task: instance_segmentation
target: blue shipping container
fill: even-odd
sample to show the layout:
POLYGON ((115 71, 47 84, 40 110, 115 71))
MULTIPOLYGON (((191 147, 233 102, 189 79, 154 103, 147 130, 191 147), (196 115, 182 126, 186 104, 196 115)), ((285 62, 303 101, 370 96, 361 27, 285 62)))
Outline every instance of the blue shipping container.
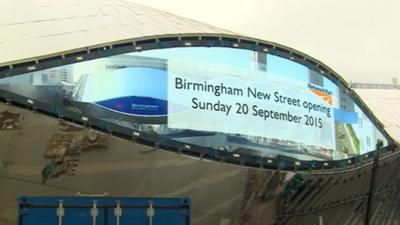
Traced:
POLYGON ((20 196, 18 199, 18 225, 134 225, 190 225, 190 218, 191 202, 190 198, 140 198, 96 197, 44 197, 20 196))

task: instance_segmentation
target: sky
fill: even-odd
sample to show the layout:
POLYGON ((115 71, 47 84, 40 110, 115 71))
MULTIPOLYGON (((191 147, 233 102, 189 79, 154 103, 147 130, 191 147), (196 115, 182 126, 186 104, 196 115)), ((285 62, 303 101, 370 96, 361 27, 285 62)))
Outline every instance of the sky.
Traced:
POLYGON ((386 83, 391 83, 394 76, 400 80, 400 1, 396 0, 280 0, 249 0, 245 1, 233 0, 128 0, 216 26, 240 33, 244 35, 279 43, 303 52, 321 61, 341 75, 345 80, 353 82, 386 83))

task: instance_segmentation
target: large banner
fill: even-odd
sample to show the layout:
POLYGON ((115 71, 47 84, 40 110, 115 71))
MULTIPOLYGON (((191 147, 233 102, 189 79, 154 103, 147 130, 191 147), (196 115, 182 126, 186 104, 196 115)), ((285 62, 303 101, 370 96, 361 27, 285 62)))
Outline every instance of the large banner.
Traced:
POLYGON ((335 149, 335 134, 331 91, 312 84, 264 72, 251 72, 211 66, 203 66, 199 64, 195 67, 170 64, 168 75, 168 108, 169 112, 168 123, 168 128, 190 129, 273 138, 317 146, 330 149, 335 149))

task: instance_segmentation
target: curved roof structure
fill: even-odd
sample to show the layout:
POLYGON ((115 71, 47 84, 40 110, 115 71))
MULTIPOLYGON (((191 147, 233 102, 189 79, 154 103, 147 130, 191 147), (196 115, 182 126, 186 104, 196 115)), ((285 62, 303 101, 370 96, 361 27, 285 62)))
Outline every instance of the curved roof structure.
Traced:
POLYGON ((400 128, 399 117, 398 113, 400 110, 400 89, 354 89, 360 95, 363 100, 371 109, 374 114, 381 120, 385 127, 385 129, 398 143, 400 140, 400 128))
POLYGON ((279 44, 244 36, 240 34, 158 10, 145 6, 121 0, 105 0, 99 1, 91 0, 81 1, 77 0, 71 1, 64 0, 55 2, 46 0, 36 1, 26 0, 17 2, 6 0, 0 3, 1 8, 0 19, 0 53, 0 78, 6 77, 96 58, 135 51, 182 46, 218 46, 248 49, 267 52, 290 59, 307 66, 329 78, 334 82, 348 88, 348 92, 370 117, 374 123, 378 126, 390 141, 391 137, 384 132, 384 127, 354 91, 352 91, 345 80, 323 63, 301 52, 279 44))
POLYGON ((0 65, 14 62, 40 58, 47 56, 106 45, 124 40, 148 37, 156 37, 168 35, 201 34, 214 34, 237 35, 236 33, 222 29, 141 5, 121 0, 105 0, 101 1, 91 0, 81 1, 77 0, 73 1, 64 0, 55 2, 49 1, 16 1, 7 0, 1 2, 0 29, 1 36, 0 41, 0 65))
MULTIPOLYGON (((107 0, 97 1, 93 0, 77 1, 71 1, 61 0, 56 3, 51 1, 38 1, 24 0, 17 3, 10 0, 1 1, 0 30, 1 34, 0 41, 0 72, 12 68, 35 64, 72 55, 76 55, 125 46, 129 44, 137 45, 142 42, 155 41, 155 42, 172 41, 174 37, 182 40, 195 37, 197 39, 226 41, 227 47, 236 47, 253 49, 258 48, 273 51, 277 54, 282 54, 291 59, 304 61, 322 71, 326 76, 333 75, 343 83, 347 85, 346 81, 320 61, 294 49, 275 43, 253 38, 240 34, 169 13, 153 8, 122 0, 107 0)), ((219 47, 222 43, 215 43, 219 47)), ((172 46, 160 46, 156 48, 172 46)))

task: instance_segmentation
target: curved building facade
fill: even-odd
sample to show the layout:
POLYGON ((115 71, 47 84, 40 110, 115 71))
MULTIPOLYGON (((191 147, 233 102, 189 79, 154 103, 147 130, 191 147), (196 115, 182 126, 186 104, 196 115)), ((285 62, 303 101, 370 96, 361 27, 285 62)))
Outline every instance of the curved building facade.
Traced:
POLYGON ((382 198, 373 199, 377 180, 384 179, 382 187, 387 196, 398 196, 393 190, 397 167, 393 165, 386 168, 392 180, 388 181, 377 170, 380 156, 389 161, 397 161, 397 143, 360 98, 339 75, 321 62, 305 54, 281 45, 248 37, 143 6, 121 1, 84 1, 55 3, 27 1, 32 10, 17 18, 11 15, 24 6, 5 1, 3 11, 0 32, 5 34, 0 41, 0 99, 6 104, 2 106, 0 138, 3 148, 0 153, 3 167, 0 180, 0 223, 13 224, 13 200, 18 194, 69 195, 79 192, 92 194, 105 193, 116 196, 189 196, 193 198, 193 224, 309 224, 325 218, 327 224, 362 224, 372 218, 371 214, 377 210, 371 201, 380 202, 382 198), (343 213, 343 221, 332 219, 332 211, 343 213), (61 158, 62 162, 51 168, 52 163, 61 158), (364 184, 361 191, 352 186, 364 184), (339 208, 340 204, 347 206, 346 212, 339 208), (61 11, 55 16, 49 11, 61 11), (341 182, 351 184, 336 187, 341 182))
POLYGON ((375 144, 379 138, 387 146, 390 139, 385 136, 372 121, 371 117, 351 95, 346 86, 340 83, 338 78, 328 77, 301 61, 295 61, 293 56, 287 58, 267 48, 260 51, 225 46, 219 48, 219 39, 212 47, 191 46, 196 40, 176 41, 190 46, 171 47, 147 50, 143 49, 122 54, 65 65, 5 78, 1 80, 2 90, 45 104, 56 107, 60 114, 77 113, 90 119, 95 117, 98 123, 104 122, 137 132, 150 132, 169 140, 202 148, 217 149, 234 153, 245 153, 261 157, 275 158, 280 155, 301 160, 328 160, 345 159, 365 154, 375 150, 375 144))

